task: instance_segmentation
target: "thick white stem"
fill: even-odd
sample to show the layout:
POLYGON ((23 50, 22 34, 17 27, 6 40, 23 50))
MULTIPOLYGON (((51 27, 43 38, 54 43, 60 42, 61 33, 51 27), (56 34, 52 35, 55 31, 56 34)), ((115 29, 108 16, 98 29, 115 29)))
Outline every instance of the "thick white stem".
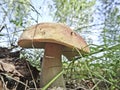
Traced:
MULTIPOLYGON (((62 71, 62 67, 61 56, 62 52, 61 49, 61 45, 50 43, 46 43, 45 48, 45 52, 42 64, 42 67, 40 83, 41 88, 44 86, 51 80, 59 73, 62 71)), ((62 75, 50 86, 61 87, 65 88, 65 83, 63 77, 63 75, 62 75)))

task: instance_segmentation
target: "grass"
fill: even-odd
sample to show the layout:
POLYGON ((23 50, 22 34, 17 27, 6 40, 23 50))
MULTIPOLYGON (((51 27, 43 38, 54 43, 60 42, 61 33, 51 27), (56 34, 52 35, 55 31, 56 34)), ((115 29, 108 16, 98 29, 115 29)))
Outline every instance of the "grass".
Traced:
MULTIPOLYGON (((120 55, 119 57, 120 49, 119 51, 120 46, 118 45, 117 45, 110 47, 105 48, 104 45, 98 46, 93 45, 89 48, 91 48, 91 53, 85 56, 85 57, 74 59, 71 61, 63 60, 64 77, 65 79, 67 88, 77 89, 82 88, 84 90, 84 89, 95 90, 119 90, 120 88, 120 55)), ((58 78, 59 74, 58 74, 51 82, 46 85, 43 89, 44 90, 52 83, 53 83, 57 76, 58 78)), ((79 51, 80 57, 81 55, 79 51)))
MULTIPOLYGON (((90 54, 85 56, 85 57, 75 59, 71 60, 73 61, 63 60, 63 68, 64 72, 62 71, 55 77, 46 85, 40 90, 47 90, 48 86, 49 87, 62 73, 66 82, 66 87, 70 89, 80 89, 87 90, 85 89, 92 90, 120 90, 120 54, 119 56, 120 50, 119 51, 120 46, 118 45, 115 46, 102 49, 104 48, 100 48, 104 46, 95 46, 91 47, 91 52, 90 54)), ((28 61, 29 59, 31 64, 39 70, 41 70, 39 66, 38 68, 39 62, 39 56, 35 56, 35 54, 33 57, 34 59, 31 58, 33 56, 30 54, 30 60, 29 57, 27 55, 26 57, 28 61), (38 59, 36 60, 35 60, 36 57, 38 59)), ((33 83, 35 87, 34 89, 38 89, 35 83, 35 81, 32 74, 34 74, 35 73, 31 73, 32 78, 34 82, 33 83)), ((19 81, 16 82, 18 82, 26 86, 26 84, 19 81)), ((80 57, 81 55, 79 51, 80 57)), ((25 55, 21 56, 24 57, 25 55)), ((27 85, 26 89, 28 87, 27 85)), ((11 78, 12 80, 12 77, 11 78)), ((1 79, 2 81, 2 78, 1 79)))
POLYGON ((66 81, 72 82, 73 84, 75 84, 79 85, 75 87, 84 86, 84 88, 91 90, 119 90, 120 88, 120 57, 118 53, 119 52, 120 54, 120 50, 117 49, 120 48, 120 46, 116 45, 116 48, 115 46, 111 47, 107 47, 111 49, 102 49, 102 52, 98 47, 94 48, 90 54, 85 57, 79 58, 79 59, 67 62, 64 62, 64 66, 65 74, 66 81), (93 84, 91 85, 87 85, 91 83, 93 84), (103 53, 99 55, 98 53, 102 53, 101 52, 103 53), (74 83, 73 83, 73 81, 77 81, 74 83), (93 53, 96 52, 97 52, 97 54, 93 53), (86 81, 86 85, 85 83, 86 81), (94 54, 91 54, 92 53, 94 54))

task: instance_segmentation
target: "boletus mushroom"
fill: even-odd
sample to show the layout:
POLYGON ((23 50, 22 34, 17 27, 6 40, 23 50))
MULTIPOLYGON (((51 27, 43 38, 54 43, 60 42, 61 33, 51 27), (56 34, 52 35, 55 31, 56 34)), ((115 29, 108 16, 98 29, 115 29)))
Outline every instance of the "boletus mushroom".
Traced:
MULTIPOLYGON (((85 55, 84 54, 89 52, 89 48, 84 40, 81 36, 77 34, 67 26, 63 24, 59 23, 39 23, 41 24, 34 25, 30 27, 25 30, 24 31, 21 36, 18 42, 18 43, 21 47, 28 48, 41 48, 45 49, 44 56, 41 69, 42 69, 41 71, 40 84, 41 88, 43 87, 59 73, 61 72, 62 68, 61 55, 62 55, 66 56, 69 60, 73 60, 71 59, 76 56, 80 56, 80 53, 79 55, 78 50, 81 54, 85 55)), ((61 87, 65 88, 65 83, 63 77, 63 75, 61 75, 51 86, 61 87)))

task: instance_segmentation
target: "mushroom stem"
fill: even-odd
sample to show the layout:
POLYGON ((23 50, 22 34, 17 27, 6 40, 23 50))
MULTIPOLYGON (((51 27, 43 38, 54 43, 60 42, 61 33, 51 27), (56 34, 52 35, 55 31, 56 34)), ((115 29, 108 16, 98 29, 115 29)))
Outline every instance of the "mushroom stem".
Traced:
MULTIPOLYGON (((62 54, 61 45, 56 44, 52 43, 46 43, 45 46, 45 52, 42 64, 41 78, 40 76, 41 79, 40 82, 41 89, 43 87, 51 80, 58 74, 61 72, 62 68, 61 56, 62 54)), ((53 87, 53 86, 57 87, 61 87, 65 88, 65 83, 63 77, 63 75, 62 75, 54 82, 53 83, 51 86, 53 87)))

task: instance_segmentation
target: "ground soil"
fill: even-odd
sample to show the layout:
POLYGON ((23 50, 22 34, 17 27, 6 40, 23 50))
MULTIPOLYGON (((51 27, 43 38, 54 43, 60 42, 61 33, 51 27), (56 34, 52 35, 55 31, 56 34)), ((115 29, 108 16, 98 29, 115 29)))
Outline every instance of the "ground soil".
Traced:
MULTIPOLYGON (((12 52, 12 50, 7 48, 0 47, 0 90, 41 90, 40 87, 40 71, 39 71, 29 63, 26 59, 27 58, 19 58, 21 50, 12 52)), ((92 79, 80 80, 82 81, 77 80, 73 80, 69 79, 70 80, 66 80, 66 86, 67 90, 91 90, 91 87, 92 88, 93 88, 95 84, 93 83, 92 79)), ((54 88, 50 88, 47 90, 64 90, 63 88, 57 87, 52 87, 54 88)), ((100 87, 102 87, 108 83, 104 82, 99 85, 103 85, 100 87)), ((107 90, 103 88, 103 89, 101 88, 101 90, 107 90)), ((65 74, 64 77, 66 77, 65 74)), ((94 90, 96 89, 92 89, 93 90, 94 90)))

